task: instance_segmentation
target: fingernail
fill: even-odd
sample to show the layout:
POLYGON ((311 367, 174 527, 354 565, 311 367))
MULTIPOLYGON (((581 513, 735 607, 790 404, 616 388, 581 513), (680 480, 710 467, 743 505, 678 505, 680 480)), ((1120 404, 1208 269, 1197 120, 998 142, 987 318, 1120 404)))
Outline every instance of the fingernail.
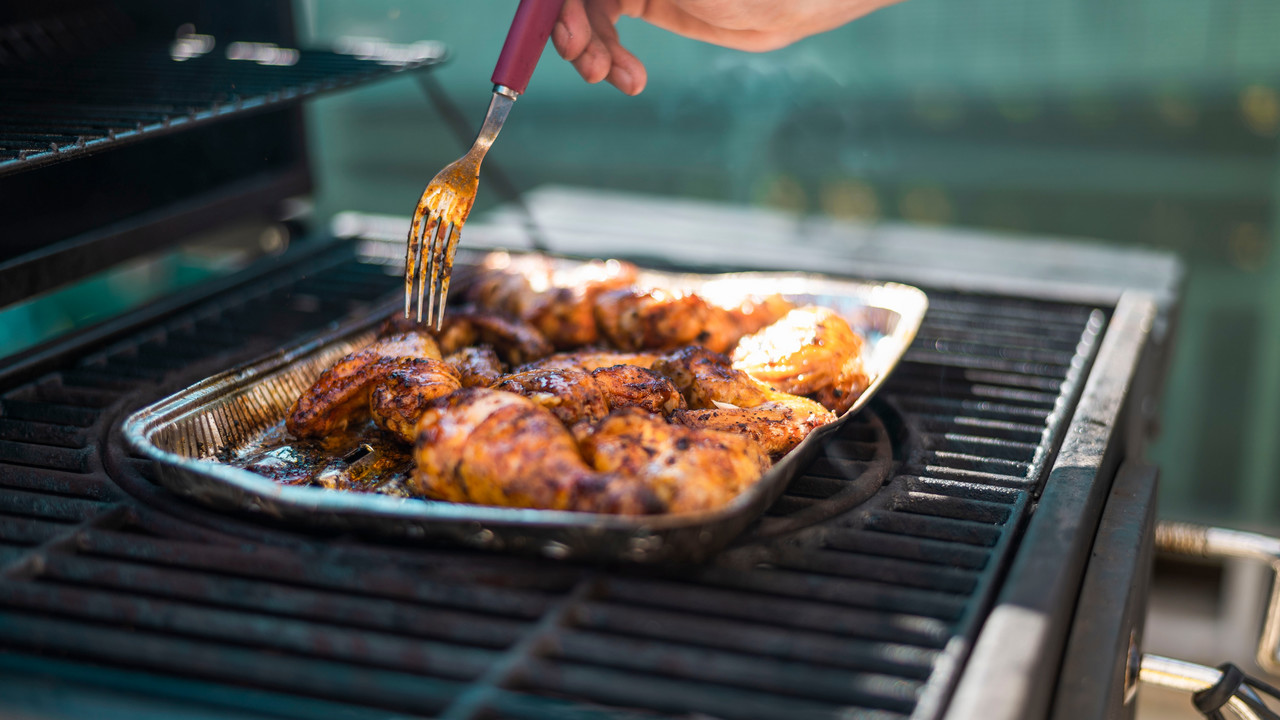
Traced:
POLYGON ((632 76, 628 71, 616 65, 611 70, 609 74, 609 82, 625 93, 632 94, 633 92, 634 81, 632 76))

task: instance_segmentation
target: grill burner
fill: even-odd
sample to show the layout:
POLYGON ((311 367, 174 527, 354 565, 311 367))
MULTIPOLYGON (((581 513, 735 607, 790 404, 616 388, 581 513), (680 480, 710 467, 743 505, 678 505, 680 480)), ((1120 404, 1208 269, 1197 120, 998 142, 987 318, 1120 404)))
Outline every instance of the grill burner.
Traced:
POLYGON ((9 677, 42 676, 118 702, 180 703, 278 717, 387 717, 387 712, 452 717, 591 717, 593 710, 707 714, 728 718, 828 716, 888 718, 938 713, 1010 559, 1012 547, 1056 449, 1105 324, 1106 312, 1086 306, 931 292, 929 312, 917 341, 880 398, 847 428, 740 543, 706 566, 671 568, 598 568, 472 552, 374 543, 359 537, 311 537, 208 512, 152 485, 149 465, 126 451, 115 427, 128 412, 176 388, 372 305, 395 283, 380 266, 362 263, 348 243, 106 341, 75 348, 0 380, 0 665, 9 677), (864 503, 858 487, 885 485, 864 503))

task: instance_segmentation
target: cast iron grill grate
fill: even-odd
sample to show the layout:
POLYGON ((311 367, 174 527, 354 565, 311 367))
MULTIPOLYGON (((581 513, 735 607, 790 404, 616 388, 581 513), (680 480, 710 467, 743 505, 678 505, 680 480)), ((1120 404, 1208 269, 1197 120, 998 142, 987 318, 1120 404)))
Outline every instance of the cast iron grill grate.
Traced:
POLYGON ((412 57, 385 61, 345 54, 240 43, 241 51, 224 41, 199 55, 177 61, 169 49, 104 51, 59 64, 0 66, 0 175, 30 168, 255 111, 277 107, 321 93, 344 88, 393 73, 429 67, 443 59, 443 50, 425 45, 412 57), (273 60, 272 52, 294 53, 273 60), (262 64, 253 58, 272 62, 293 64, 262 64))
POLYGON ((178 702, 238 716, 307 717, 580 717, 702 713, 723 718, 842 717, 891 718, 929 713, 944 698, 994 592, 1102 332, 1106 312, 1086 307, 934 292, 919 340, 881 398, 825 449, 824 454, 744 540, 703 567, 597 568, 443 548, 402 547, 359 538, 302 535, 209 512, 171 496, 152 483, 153 468, 123 448, 115 426, 127 412, 181 385, 281 344, 353 311, 366 311, 397 284, 383 267, 361 263, 345 245, 165 318, 109 344, 69 352, 37 379, 0 389, 0 665, 14 677, 34 675, 129 702, 178 702), (849 495, 869 474, 884 486, 870 498, 849 495))

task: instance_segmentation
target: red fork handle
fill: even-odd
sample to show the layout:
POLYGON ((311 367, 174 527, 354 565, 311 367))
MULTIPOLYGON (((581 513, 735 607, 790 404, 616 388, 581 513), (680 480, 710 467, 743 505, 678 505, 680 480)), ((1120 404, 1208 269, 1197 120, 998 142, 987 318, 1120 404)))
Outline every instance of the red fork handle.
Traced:
POLYGON ((493 73, 492 82, 496 85, 504 85, 519 94, 524 93, 561 10, 564 0, 521 0, 493 73))

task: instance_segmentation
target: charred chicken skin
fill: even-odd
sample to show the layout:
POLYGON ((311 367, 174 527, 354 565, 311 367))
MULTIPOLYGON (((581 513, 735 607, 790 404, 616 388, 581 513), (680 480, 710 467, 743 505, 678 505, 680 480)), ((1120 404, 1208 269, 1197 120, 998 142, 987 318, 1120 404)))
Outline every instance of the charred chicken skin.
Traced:
POLYGON ((552 368, 536 369, 509 375, 493 385, 495 389, 521 394, 549 410, 570 427, 582 422, 592 423, 602 419, 610 410, 633 406, 663 416, 685 407, 684 399, 671 381, 656 372, 636 366, 615 365, 588 372, 577 368, 552 368))
POLYGON ((659 418, 635 407, 615 411, 592 428, 580 442, 584 457, 598 471, 641 480, 671 513, 712 510, 724 506, 758 478, 770 463, 768 455, 749 437, 714 430, 668 424, 659 418))
POLYGON ((733 354, 733 366, 783 392, 811 397, 837 413, 848 409, 870 382, 862 364, 863 340, 841 316, 826 308, 809 306, 791 311, 778 321, 749 336, 742 338, 733 354))
POLYGON ((413 443, 416 437, 416 424, 432 401, 445 396, 462 387, 458 371, 451 365, 440 360, 417 358, 401 358, 382 361, 384 366, 383 377, 373 385, 370 397, 370 410, 375 424, 401 438, 407 443, 413 443))
POLYGON ((775 390, 732 366, 728 358, 698 346, 691 346, 672 353, 655 363, 654 370, 668 377, 682 392, 690 408, 672 413, 672 421, 680 424, 744 435, 753 439, 771 456, 778 457, 791 450, 813 430, 834 420, 835 415, 815 401, 775 390))
POLYGON ((462 387, 488 387, 505 375, 504 366, 492 347, 485 345, 462 348, 445 357, 444 360, 458 371, 462 387))
POLYGON ((396 363, 404 358, 441 359, 440 351, 433 338, 424 333, 411 332, 390 335, 376 340, 369 346, 345 356, 324 372, 295 402, 286 417, 286 429, 298 438, 322 438, 343 430, 350 423, 362 421, 368 417, 370 392, 374 386, 396 368, 396 363))
POLYGON ((666 416, 686 407, 685 399, 673 383, 666 377, 650 369, 628 364, 621 364, 591 370, 591 376, 599 386, 611 410, 626 408, 638 408, 657 415, 666 416))
POLYGON ((582 422, 594 422, 604 417, 610 410, 599 385, 590 373, 575 369, 539 369, 509 375, 495 384, 494 389, 522 395, 548 410, 567 426, 582 422))
POLYGON ((460 390, 433 404, 419 422, 415 455, 417 466, 410 483, 420 495, 436 499, 477 504, 623 514, 645 514, 665 511, 665 506, 642 480, 594 471, 583 459, 576 442, 564 425, 549 411, 523 396, 491 389, 472 388, 460 390))

